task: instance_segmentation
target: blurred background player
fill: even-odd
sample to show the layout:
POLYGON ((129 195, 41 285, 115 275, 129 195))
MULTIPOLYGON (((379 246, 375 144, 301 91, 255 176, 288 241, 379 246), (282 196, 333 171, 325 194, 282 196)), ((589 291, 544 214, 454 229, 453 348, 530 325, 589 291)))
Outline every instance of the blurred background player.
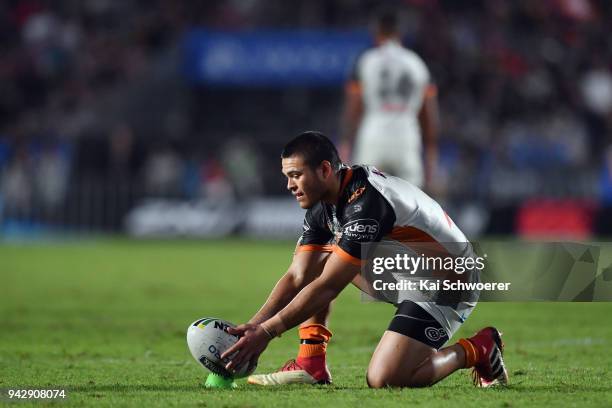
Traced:
POLYGON ((438 125, 437 88, 432 82, 428 68, 416 53, 401 45, 397 14, 390 10, 379 14, 375 23, 375 39, 376 47, 366 51, 357 59, 345 91, 345 109, 342 120, 342 142, 340 153, 344 160, 348 160, 352 148, 353 163, 370 163, 382 170, 403 178, 420 187, 430 189, 437 162, 437 129, 438 125))

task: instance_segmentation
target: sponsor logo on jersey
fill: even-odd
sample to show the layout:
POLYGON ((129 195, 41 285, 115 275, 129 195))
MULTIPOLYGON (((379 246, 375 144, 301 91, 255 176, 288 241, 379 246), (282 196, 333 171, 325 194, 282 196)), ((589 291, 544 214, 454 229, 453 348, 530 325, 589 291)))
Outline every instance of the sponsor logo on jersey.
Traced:
POLYGON ((342 232, 343 236, 348 239, 360 241, 370 241, 374 240, 378 234, 380 227, 377 220, 367 218, 369 219, 358 219, 350 222, 344 225, 342 232))
POLYGON ((365 190, 365 187, 361 187, 354 191, 353 193, 348 200, 349 205, 351 203, 361 196, 365 190))
POLYGON ((434 342, 436 342, 448 335, 447 334, 443 328, 427 327, 424 332, 425 336, 430 340, 434 342))

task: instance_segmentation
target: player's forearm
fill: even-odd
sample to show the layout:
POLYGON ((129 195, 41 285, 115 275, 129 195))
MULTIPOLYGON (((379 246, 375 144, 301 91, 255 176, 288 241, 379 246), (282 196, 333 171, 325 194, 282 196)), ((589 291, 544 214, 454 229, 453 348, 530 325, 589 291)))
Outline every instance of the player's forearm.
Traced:
POLYGON ((361 121, 362 114, 361 109, 357 106, 355 102, 349 102, 345 107, 344 112, 342 116, 341 127, 341 143, 352 145, 355 139, 358 127, 361 121))
POLYGON ((363 102, 361 96, 361 86, 356 82, 349 82, 346 87, 345 92, 345 103, 340 125, 341 142, 340 147, 341 159, 349 161, 350 151, 355 140, 358 128, 362 119, 363 111, 363 102))
POLYGON ((425 97, 421 111, 419 114, 419 120, 423 139, 424 155, 424 163, 426 183, 427 184, 433 179, 438 160, 438 135, 439 119, 437 101, 436 97, 430 94, 425 97))
POLYGON ((249 323, 258 324, 270 318, 281 310, 298 294, 302 287, 293 277, 290 273, 287 273, 279 280, 271 292, 263 306, 260 309, 249 321, 249 323))
POLYGON ((423 141, 425 151, 437 150, 438 138, 438 118, 437 109, 433 101, 428 101, 420 115, 419 118, 423 141))
POLYGON ((285 308, 263 323, 273 334, 278 335, 285 331, 298 325, 326 307, 336 298, 341 289, 322 284, 319 280, 315 280, 299 292, 295 297, 285 308))
POLYGON ((425 164, 424 162, 425 180, 427 186, 432 182, 435 177, 435 173, 437 168, 438 158, 438 151, 437 147, 426 147, 424 156, 425 164))

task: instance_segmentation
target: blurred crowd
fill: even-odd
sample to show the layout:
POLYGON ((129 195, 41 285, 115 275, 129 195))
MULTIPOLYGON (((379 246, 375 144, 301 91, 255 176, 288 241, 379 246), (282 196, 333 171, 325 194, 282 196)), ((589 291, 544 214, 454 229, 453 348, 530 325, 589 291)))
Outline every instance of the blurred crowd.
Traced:
MULTIPOLYGON (((431 67, 441 90, 443 128, 446 139, 463 143, 464 153, 472 157, 461 161, 466 165, 475 165, 497 180, 505 174, 512 178, 524 175, 516 187, 521 188, 540 175, 543 180, 530 193, 541 193, 552 174, 575 175, 574 180, 566 178, 570 194, 593 195, 589 187, 593 182, 587 179, 585 188, 580 187, 580 173, 603 169, 605 153, 612 144, 612 39, 609 23, 612 18, 612 3, 584 0, 552 0, 548 1, 493 1, 473 2, 467 7, 459 2, 449 2, 444 10, 439 7, 425 7, 416 29, 412 34, 414 45, 431 67)), ((469 186, 454 185, 464 191, 470 191, 469 186)), ((495 186, 491 179, 487 184, 495 186)))
MULTIPOLYGON (((107 192, 109 183, 125 183, 142 189, 131 198, 149 195, 226 198, 281 191, 267 186, 268 175, 277 173, 277 149, 288 136, 307 128, 320 128, 334 137, 342 102, 342 89, 232 90, 191 89, 175 78, 178 72, 163 69, 164 63, 177 64, 175 51, 185 31, 194 26, 233 30, 261 28, 366 29, 381 1, 307 0, 288 2, 261 0, 236 0, 199 2, 83 0, 7 0, 0 5, 0 214, 36 206, 55 211, 79 185, 97 183, 107 192), (136 95, 141 99, 162 101, 155 106, 122 104, 136 95), (251 105, 254 97, 273 116, 267 117, 251 105), (169 89, 182 96, 168 99, 169 107, 163 103, 169 89), (143 94, 142 90, 159 88, 156 95, 143 94)), ((540 194, 590 198, 612 204, 612 3, 604 0, 492 0, 470 1, 442 0, 406 0, 385 2, 399 10, 406 45, 416 50, 426 61, 438 85, 442 123, 439 193, 451 200, 478 200, 493 205, 540 194)))

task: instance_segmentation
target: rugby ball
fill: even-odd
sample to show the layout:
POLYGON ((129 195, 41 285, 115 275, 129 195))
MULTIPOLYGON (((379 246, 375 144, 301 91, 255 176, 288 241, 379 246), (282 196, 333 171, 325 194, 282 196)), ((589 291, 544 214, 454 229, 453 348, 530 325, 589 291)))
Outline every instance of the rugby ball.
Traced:
POLYGON ((187 343, 190 351, 195 360, 204 367, 214 373, 225 377, 240 378, 250 375, 256 369, 256 364, 252 366, 248 364, 244 364, 237 372, 231 373, 225 369, 226 364, 230 362, 230 358, 221 359, 222 354, 239 340, 238 336, 228 333, 227 328, 236 326, 228 321, 216 318, 202 318, 194 322, 188 327, 187 334, 187 343))

